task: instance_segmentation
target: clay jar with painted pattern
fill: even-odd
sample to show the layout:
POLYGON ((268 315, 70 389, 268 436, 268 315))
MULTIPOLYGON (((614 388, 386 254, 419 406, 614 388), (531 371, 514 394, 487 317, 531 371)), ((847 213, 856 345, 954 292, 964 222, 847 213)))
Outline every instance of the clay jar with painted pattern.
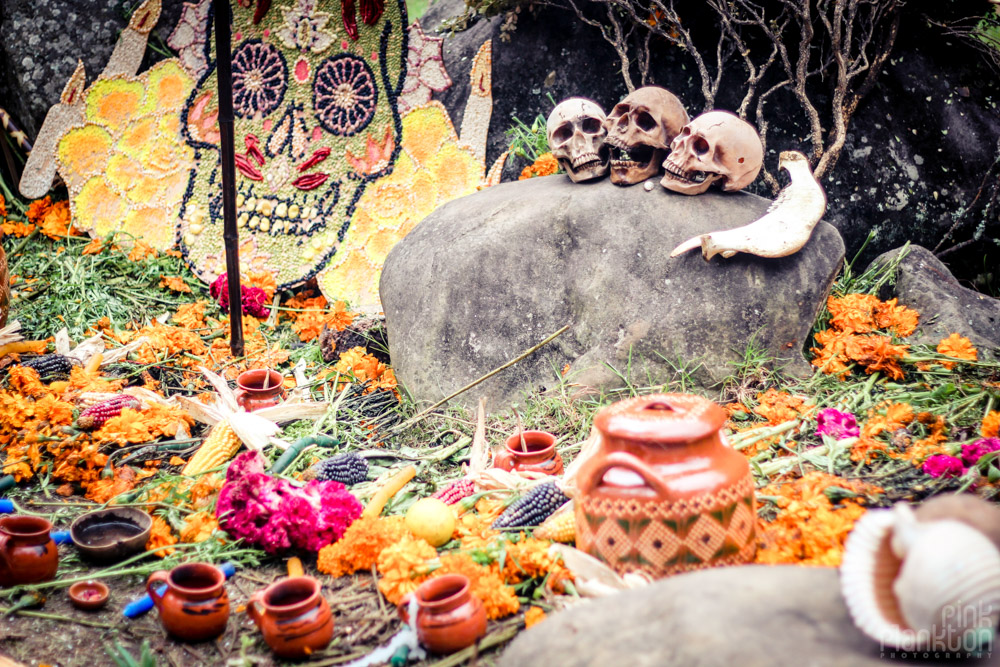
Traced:
POLYGON ((326 647, 332 638, 334 627, 333 617, 328 604, 321 594, 320 583, 308 575, 281 580, 254 594, 246 606, 249 615, 261 630, 265 640, 277 657, 288 659, 303 658, 326 647))
POLYGON ((522 448, 520 433, 515 433, 508 437, 503 446, 494 456, 494 467, 509 471, 536 472, 548 475, 560 475, 564 470, 561 458, 555 450, 556 437, 552 434, 542 431, 523 431, 524 447, 522 448))
POLYGON ((724 409, 701 397, 682 394, 655 394, 622 401, 602 409, 593 421, 601 437, 595 452, 581 467, 576 481, 579 493, 575 507, 578 548, 606 562, 619 573, 642 572, 654 578, 715 566, 750 562, 756 550, 756 516, 753 478, 745 456, 727 445, 721 430, 727 418, 724 409))
POLYGON ((189 642, 199 642, 219 637, 225 630, 230 612, 229 600, 224 586, 225 574, 211 564, 198 562, 181 565, 169 571, 158 571, 151 574, 147 582, 147 591, 159 613, 163 625, 169 634, 182 641, 189 642), (162 596, 156 593, 163 582, 168 586, 162 596))
POLYGON ((58 554, 56 546, 50 536, 52 524, 48 521, 39 517, 27 516, 7 516, 0 519, 0 588, 17 585, 44 582, 54 578, 58 567, 58 554))

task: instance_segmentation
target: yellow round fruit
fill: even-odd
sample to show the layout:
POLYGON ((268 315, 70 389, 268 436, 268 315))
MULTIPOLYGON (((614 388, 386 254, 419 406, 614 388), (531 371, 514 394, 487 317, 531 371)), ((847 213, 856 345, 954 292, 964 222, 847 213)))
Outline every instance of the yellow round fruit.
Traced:
POLYGON ((407 512, 405 519, 406 526, 415 536, 423 539, 435 547, 439 547, 450 541, 456 526, 456 521, 453 509, 439 499, 433 498, 423 498, 414 503, 407 512))

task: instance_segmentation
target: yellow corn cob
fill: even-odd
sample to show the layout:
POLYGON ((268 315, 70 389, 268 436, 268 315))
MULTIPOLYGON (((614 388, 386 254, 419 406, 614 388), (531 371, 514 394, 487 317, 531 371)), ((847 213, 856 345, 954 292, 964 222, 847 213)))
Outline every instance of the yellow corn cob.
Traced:
POLYGON ((242 443, 228 422, 224 420, 213 426, 208 436, 181 472, 185 475, 193 475, 201 473, 218 466, 232 458, 239 449, 242 443))
POLYGON ((541 524, 534 532, 534 537, 553 540, 558 542, 567 543, 571 543, 575 542, 575 517, 573 512, 565 512, 550 517, 541 524))

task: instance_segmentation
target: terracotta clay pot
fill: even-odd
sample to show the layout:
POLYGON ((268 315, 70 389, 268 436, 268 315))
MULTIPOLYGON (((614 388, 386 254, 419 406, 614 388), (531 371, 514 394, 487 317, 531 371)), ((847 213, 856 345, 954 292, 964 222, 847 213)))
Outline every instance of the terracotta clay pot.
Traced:
POLYGON ((617 403, 601 410, 593 421, 602 439, 594 455, 582 465, 578 475, 579 498, 575 504, 577 547, 606 563, 621 574, 640 571, 657 578, 713 566, 746 563, 753 559, 756 548, 756 513, 753 478, 746 458, 726 444, 720 431, 727 417, 723 409, 704 398, 682 394, 661 394, 638 397, 617 403))
POLYGON ((459 574, 448 574, 425 581, 415 592, 404 597, 398 608, 400 615, 406 623, 411 624, 408 613, 408 608, 411 597, 415 596, 418 604, 416 628, 419 642, 431 652, 441 654, 453 653, 471 645, 486 634, 487 618, 482 602, 471 595, 469 578, 459 574))
POLYGON ((255 369, 246 371, 238 376, 236 396, 237 403, 249 412, 263 408, 277 405, 283 401, 286 395, 283 383, 284 379, 278 371, 264 369, 255 369))
POLYGON ((94 610, 99 609, 107 603, 109 596, 109 588, 104 583, 97 581, 86 581, 74 584, 69 588, 68 593, 72 604, 77 608, 83 610, 94 610))
POLYGON ((266 642, 278 657, 292 659, 305 657, 326 647, 332 638, 334 626, 332 613, 326 601, 321 594, 319 582, 308 575, 281 580, 254 594, 247 605, 247 612, 261 630, 266 642))
POLYGON ((561 458, 555 451, 555 435, 542 431, 524 431, 523 436, 528 452, 522 450, 520 436, 516 433, 507 438, 503 448, 498 451, 494 457, 494 467, 509 471, 513 470, 538 472, 549 475, 560 475, 564 470, 561 458))
POLYGON ((29 516, 7 516, 0 519, 0 587, 4 587, 48 581, 54 578, 58 567, 58 554, 56 546, 50 536, 52 524, 48 521, 39 517, 29 516))
POLYGON ((158 571, 151 574, 147 582, 147 591, 159 613, 164 628, 175 638, 188 642, 199 642, 214 638, 222 634, 225 630, 230 611, 229 600, 224 586, 225 576, 221 570, 207 563, 189 563, 176 567, 170 571, 158 571), (162 582, 168 586, 162 597, 156 592, 162 582))

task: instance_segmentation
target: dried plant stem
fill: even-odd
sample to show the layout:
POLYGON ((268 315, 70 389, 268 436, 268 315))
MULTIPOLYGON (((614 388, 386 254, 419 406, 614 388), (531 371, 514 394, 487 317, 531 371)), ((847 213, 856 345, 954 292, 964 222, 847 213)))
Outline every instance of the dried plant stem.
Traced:
POLYGON ((390 430, 389 435, 397 434, 411 427, 425 418, 438 408, 459 395, 521 361, 551 342, 569 329, 570 325, 565 325, 557 331, 508 362, 480 377, 424 410, 408 420, 390 430))
MULTIPOLYGON (((16 610, 12 613, 23 616, 63 622, 73 623, 85 626, 106 629, 112 629, 118 626, 81 619, 77 619, 57 614, 30 611, 26 610, 16 610)), ((9 608, 0 607, 0 614, 5 614, 9 612, 9 608)))

